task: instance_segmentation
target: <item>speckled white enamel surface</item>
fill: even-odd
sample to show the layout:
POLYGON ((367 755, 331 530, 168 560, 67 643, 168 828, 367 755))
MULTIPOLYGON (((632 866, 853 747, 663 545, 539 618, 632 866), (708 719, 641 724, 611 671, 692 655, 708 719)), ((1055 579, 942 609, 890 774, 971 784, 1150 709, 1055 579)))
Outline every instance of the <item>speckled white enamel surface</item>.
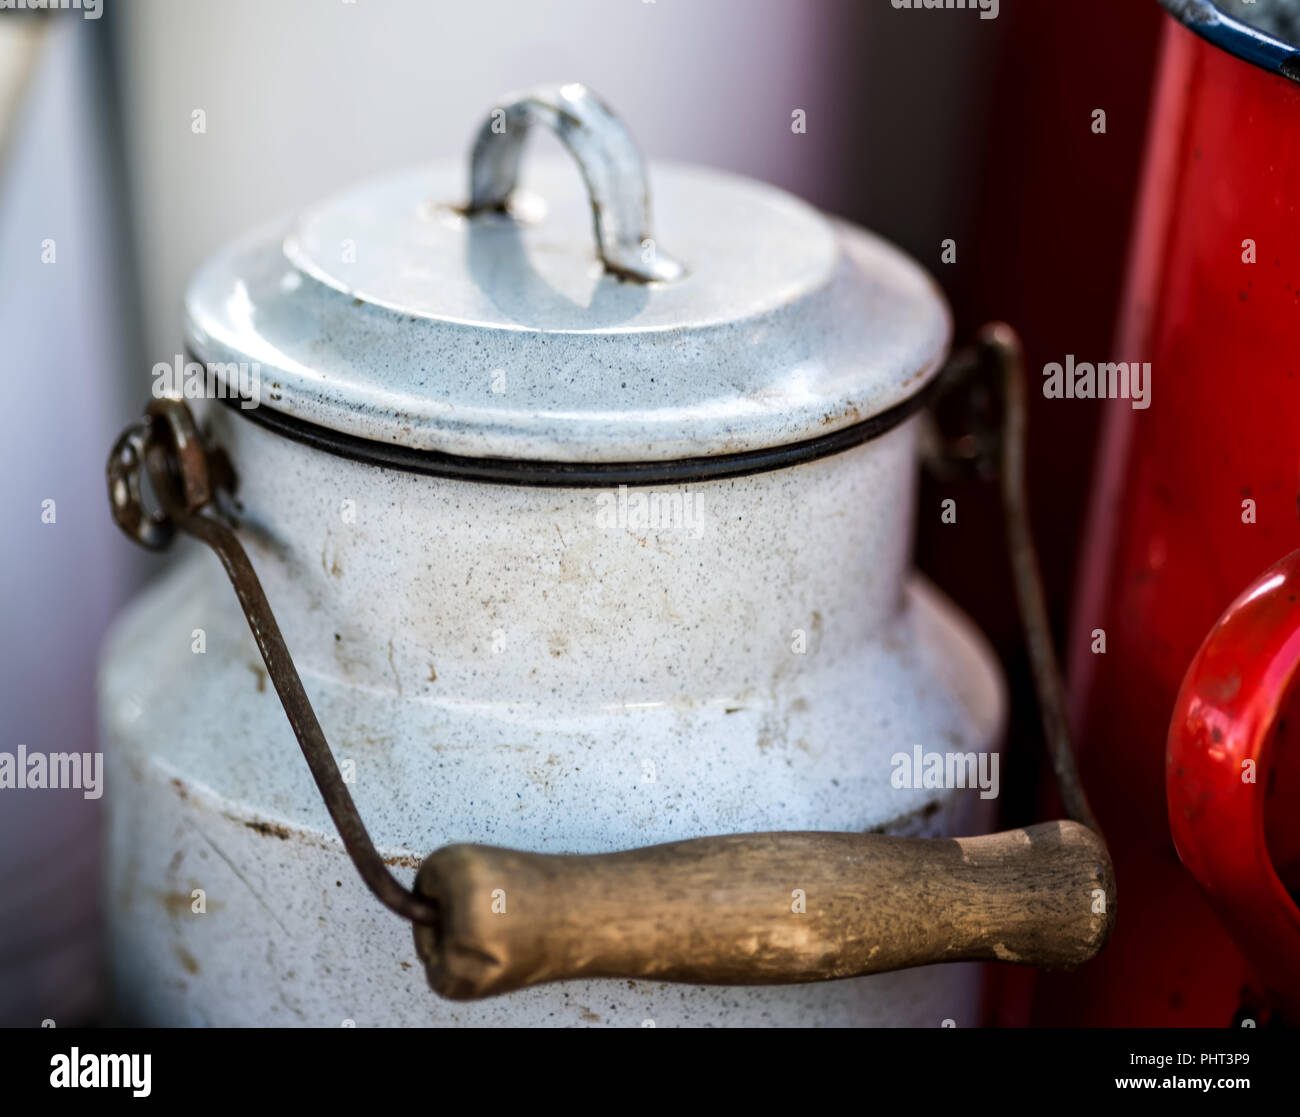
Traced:
MULTIPOLYGON (((482 842, 544 851, 601 852, 709 834, 787 829, 971 835, 991 828, 994 806, 973 790, 893 788, 891 757, 906 750, 996 750, 1003 722, 1002 686, 984 643, 938 594, 907 572, 915 497, 916 420, 837 456, 750 477, 629 490, 531 488, 447 480, 347 461, 272 434, 236 411, 213 406, 207 431, 236 469, 239 529, 372 839, 407 881, 424 855, 449 842, 482 842)), ((512 216, 463 217, 464 166, 425 169, 359 188, 233 245, 202 269, 187 297, 186 342, 200 361, 257 364, 261 405, 334 431, 391 444, 474 457, 577 462, 663 461, 775 447, 843 430, 911 397, 935 374, 951 340, 947 307, 928 275, 894 248, 771 187, 696 168, 652 167, 656 238, 687 269, 684 279, 646 285, 616 280, 597 264, 588 201, 573 165, 543 162, 528 165, 512 216)), ((109 920, 116 1003, 124 1018, 158 1024, 809 1025, 977 1023, 979 969, 952 965, 811 986, 722 988, 607 980, 543 987, 476 1004, 442 1002, 426 989, 409 928, 371 897, 346 859, 216 558, 194 549, 122 617, 106 647, 100 692, 109 753, 109 920)))
POLYGON ((776 188, 713 171, 668 165, 652 168, 656 234, 690 270, 681 281, 643 285, 604 275, 595 254, 588 200, 572 165, 542 161, 527 164, 525 179, 544 212, 535 219, 463 218, 447 205, 463 200, 465 168, 451 164, 359 188, 292 221, 279 223, 224 250, 200 271, 187 296, 186 342, 202 362, 258 362, 264 404, 323 427, 365 438, 461 455, 560 461, 664 460, 765 448, 817 437, 854 424, 910 397, 936 372, 951 339, 947 305, 927 274, 897 249, 865 231, 833 222, 776 188))
MULTIPOLYGON (((525 489, 424 477, 349 462, 282 439, 222 408, 213 408, 213 439, 230 451, 240 477, 241 531, 337 758, 355 769, 351 790, 374 839, 406 881, 422 856, 446 842, 475 841, 550 851, 604 851, 714 833, 782 828, 976 834, 992 827, 992 804, 972 792, 891 788, 890 755, 904 749, 996 749, 1003 720, 1002 687, 984 642, 934 591, 906 574, 914 498, 915 423, 844 454, 787 470, 686 487, 700 520, 679 531, 608 522, 597 490, 525 489)), ((223 574, 211 554, 195 549, 122 617, 105 650, 101 697, 109 757, 110 856, 107 900, 117 1003, 125 1016, 164 1024, 442 1024, 667 1025, 976 1023, 978 970, 954 965, 806 987, 714 988, 606 981, 544 987, 477 1004, 445 1003, 427 990, 407 927, 370 897, 342 852, 223 574), (205 890, 207 914, 191 912, 193 889, 205 890), (196 629, 205 632, 206 652, 192 652, 196 629)))

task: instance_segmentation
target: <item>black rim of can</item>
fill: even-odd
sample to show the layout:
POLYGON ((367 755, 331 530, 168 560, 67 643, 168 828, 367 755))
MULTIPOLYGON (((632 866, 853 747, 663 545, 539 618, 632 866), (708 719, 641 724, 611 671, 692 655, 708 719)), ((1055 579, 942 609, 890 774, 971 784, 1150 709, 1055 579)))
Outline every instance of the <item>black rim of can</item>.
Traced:
POLYGON ((241 409, 239 397, 219 397, 219 401, 244 418, 279 435, 322 451, 357 462, 418 474, 469 481, 539 487, 588 488, 624 485, 681 484, 725 479, 788 468, 846 451, 887 434, 928 405, 941 392, 946 377, 937 374, 919 391, 898 404, 856 424, 816 438, 790 444, 730 454, 657 461, 566 462, 466 456, 379 442, 335 431, 263 406, 241 409))

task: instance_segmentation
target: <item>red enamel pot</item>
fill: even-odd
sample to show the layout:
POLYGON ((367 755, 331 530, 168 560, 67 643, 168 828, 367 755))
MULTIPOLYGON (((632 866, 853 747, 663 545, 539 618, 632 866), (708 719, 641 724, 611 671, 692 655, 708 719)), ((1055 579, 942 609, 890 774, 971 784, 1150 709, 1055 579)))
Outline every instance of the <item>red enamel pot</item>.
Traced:
POLYGON ((1108 949, 1089 974, 1045 981, 1037 997, 1039 1022, 1142 1026, 1260 1024, 1293 1012, 1300 995, 1300 925, 1292 895, 1300 878, 1299 708, 1289 693, 1300 648, 1296 555, 1272 566, 1300 544, 1297 504, 1300 441, 1300 51, 1226 17, 1211 3, 1169 0, 1116 359, 1152 362, 1152 406, 1136 411, 1122 401, 1107 406, 1071 645, 1072 697, 1090 795, 1112 847, 1123 913, 1108 949), (1255 761, 1256 783, 1242 784, 1240 761, 1255 761))

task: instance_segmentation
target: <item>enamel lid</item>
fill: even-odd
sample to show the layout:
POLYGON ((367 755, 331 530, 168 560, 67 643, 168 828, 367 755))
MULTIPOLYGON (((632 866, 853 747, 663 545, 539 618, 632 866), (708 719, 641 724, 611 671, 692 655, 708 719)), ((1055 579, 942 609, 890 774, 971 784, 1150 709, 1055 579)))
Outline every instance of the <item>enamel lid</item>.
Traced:
POLYGON ((464 165, 428 166, 356 188, 230 247, 209 262, 192 281, 186 300, 186 345, 201 363, 257 365, 258 407, 354 439, 466 457, 578 463, 670 461, 787 446, 853 427, 911 398, 936 371, 947 350, 951 325, 945 301, 927 274, 899 251, 871 234, 831 220, 780 189, 716 171, 673 165, 653 166, 654 229, 645 167, 627 132, 594 95, 575 84, 508 97, 486 120, 473 147, 467 197, 464 165), (575 159, 520 163, 527 130, 538 122, 554 129, 575 159))

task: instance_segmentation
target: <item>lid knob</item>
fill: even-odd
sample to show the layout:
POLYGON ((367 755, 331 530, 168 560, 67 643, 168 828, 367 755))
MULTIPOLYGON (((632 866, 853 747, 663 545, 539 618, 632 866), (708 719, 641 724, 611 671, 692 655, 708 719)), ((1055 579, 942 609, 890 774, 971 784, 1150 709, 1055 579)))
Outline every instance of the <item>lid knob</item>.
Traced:
POLYGON ((471 152, 471 193, 468 214, 503 210, 517 184, 520 159, 530 127, 539 123, 551 129, 574 156, 587 187, 592 208, 598 253, 609 273, 637 282, 672 281, 686 273, 681 264, 657 248, 653 237, 647 177, 642 157, 628 130, 594 93, 579 83, 540 86, 506 97, 493 108, 478 132, 471 152))

